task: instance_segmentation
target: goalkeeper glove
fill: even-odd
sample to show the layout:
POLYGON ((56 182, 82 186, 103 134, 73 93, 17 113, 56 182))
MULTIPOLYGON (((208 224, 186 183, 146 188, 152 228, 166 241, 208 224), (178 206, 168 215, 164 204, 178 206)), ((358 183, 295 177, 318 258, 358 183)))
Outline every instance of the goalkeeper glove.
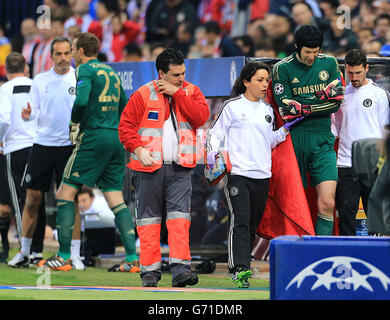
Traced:
POLYGON ((287 106, 280 107, 279 109, 282 119, 286 121, 297 118, 303 116, 307 116, 311 114, 311 106, 309 105, 304 105, 294 100, 283 99, 285 100, 281 101, 287 106))
POLYGON ((340 86, 336 87, 340 80, 336 79, 331 82, 324 90, 319 91, 315 93, 317 98, 323 100, 342 100, 344 99, 345 89, 343 86, 340 86))
POLYGON ((81 124, 77 123, 70 122, 70 130, 69 137, 72 144, 76 144, 76 141, 79 134, 80 129, 80 125, 81 124))

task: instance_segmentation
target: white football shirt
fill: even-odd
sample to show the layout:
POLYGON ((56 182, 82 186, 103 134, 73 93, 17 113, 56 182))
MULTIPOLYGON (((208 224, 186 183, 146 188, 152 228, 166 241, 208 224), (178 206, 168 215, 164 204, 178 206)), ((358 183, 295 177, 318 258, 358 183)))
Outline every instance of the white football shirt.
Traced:
POLYGON ((37 134, 34 143, 47 146, 66 146, 71 145, 69 138, 69 125, 71 117, 71 112, 75 98, 76 90, 76 78, 74 68, 70 67, 70 71, 63 75, 57 74, 53 68, 45 72, 39 74, 34 77, 32 85, 29 99, 31 106, 32 112, 29 120, 37 118, 37 134))
POLYGON ((0 89, 0 140, 3 140, 4 144, 4 154, 6 154, 32 146, 36 131, 36 125, 35 121, 24 121, 21 116, 23 107, 24 109, 27 105, 28 98, 31 88, 32 80, 26 77, 23 76, 17 77, 3 84, 0 89))
POLYGON ((339 109, 332 117, 332 131, 334 135, 340 137, 337 159, 337 165, 340 167, 352 167, 352 143, 357 140, 369 138, 384 138, 384 127, 389 123, 389 100, 387 90, 378 85, 370 79, 367 85, 357 88, 353 87, 351 83, 346 87, 345 98, 339 109))
POLYGON ((285 140, 287 134, 282 127, 274 132, 274 115, 272 107, 263 101, 252 102, 241 95, 225 102, 216 120, 209 130, 206 147, 208 152, 220 150, 220 146, 223 140, 225 141, 223 149, 227 151, 232 165, 231 174, 234 174, 256 179, 264 179, 272 177, 271 168, 272 163, 271 156, 271 151, 276 145, 285 140))

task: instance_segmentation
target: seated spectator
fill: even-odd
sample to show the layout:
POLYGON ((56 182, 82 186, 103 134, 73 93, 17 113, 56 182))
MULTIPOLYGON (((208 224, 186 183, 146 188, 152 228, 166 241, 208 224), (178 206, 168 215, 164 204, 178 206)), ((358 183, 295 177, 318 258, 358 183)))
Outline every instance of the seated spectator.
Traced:
POLYGON ((356 34, 350 29, 343 28, 339 28, 338 24, 338 20, 342 13, 338 13, 332 17, 331 22, 331 29, 324 32, 323 51, 333 51, 337 56, 340 52, 344 53, 350 49, 356 49, 360 48, 356 34))
POLYGON ((69 5, 68 6, 68 1, 64 0, 43 0, 45 1, 40 1, 45 5, 47 5, 50 9, 50 14, 52 18, 54 17, 62 19, 64 21, 72 15, 71 9, 69 5))
MULTIPOLYGON (((77 204, 80 213, 81 221, 81 231, 85 231, 85 229, 89 222, 96 223, 95 221, 102 221, 109 222, 110 227, 115 228, 115 216, 109 207, 108 204, 103 195, 98 189, 91 188, 86 186, 83 186, 76 196, 77 204)), ((71 246, 71 251, 72 261, 77 260, 81 261, 82 259, 80 256, 80 243, 72 239, 71 246)), ((88 247, 88 243, 84 243, 87 248, 84 249, 85 255, 85 262, 88 266, 90 263, 90 255, 91 253, 88 247)))
POLYGON ((362 48, 362 49, 367 55, 367 57, 376 57, 380 56, 380 51, 382 47, 382 43, 376 39, 374 39, 366 43, 365 44, 362 48))
POLYGON ((155 35, 152 27, 153 25, 153 18, 156 11, 156 9, 160 4, 163 1, 159 0, 151 0, 148 5, 145 12, 144 20, 144 24, 143 26, 145 30, 143 30, 145 33, 145 42, 149 44, 151 44, 156 41, 154 38, 155 35))
POLYGON ((52 35, 55 39, 55 37, 60 37, 65 35, 65 32, 64 19, 60 17, 52 17, 51 20, 50 28, 52 29, 52 35))
POLYGON ((299 29, 301 26, 306 25, 314 25, 324 32, 325 31, 330 28, 330 26, 328 20, 326 19, 315 17, 311 8, 306 2, 296 2, 291 9, 292 17, 296 25, 295 27, 295 31, 299 29))
POLYGON ((204 52, 203 50, 204 57, 223 57, 242 56, 243 54, 241 49, 231 38, 226 35, 222 34, 220 27, 216 21, 210 21, 204 24, 205 30, 205 34, 207 41, 207 47, 204 47, 204 52))
POLYGON ((199 25, 195 30, 194 37, 194 41, 192 45, 191 45, 188 53, 187 58, 192 59, 196 59, 203 58, 203 47, 207 45, 207 42, 205 33, 205 29, 204 25, 199 25))
POLYGON ((121 62, 140 62, 144 60, 143 58, 143 54, 141 49, 136 43, 132 42, 129 42, 124 48, 122 52, 122 58, 121 62))
POLYGON ((73 41, 78 34, 81 33, 81 30, 79 26, 77 25, 71 25, 66 31, 66 32, 71 43, 73 43, 73 41))
POLYGON ((339 6, 345 6, 349 8, 351 17, 352 19, 360 15, 360 2, 362 2, 363 1, 355 0, 339 0, 339 6))
POLYGON ((372 5, 374 8, 374 13, 377 17, 378 16, 382 14, 390 14, 390 2, 387 0, 375 0, 377 1, 372 1, 372 5))
POLYGON ((156 43, 150 46, 149 50, 150 52, 149 56, 148 61, 155 61, 155 60, 159 54, 165 50, 167 48, 165 44, 161 42, 157 43, 156 43))
POLYGON ((291 30, 291 21, 286 15, 267 14, 263 24, 266 31, 269 36, 271 42, 273 47, 277 53, 278 57, 284 57, 292 53, 295 49, 293 46, 293 35, 290 30, 291 30))
POLYGON ((87 32, 90 24, 93 20, 92 16, 89 13, 89 1, 87 0, 75 0, 71 6, 72 16, 68 18, 65 22, 64 26, 66 31, 72 26, 77 26, 80 28, 81 32, 87 32))
POLYGON ((39 33, 41 40, 37 46, 34 52, 33 59, 33 68, 30 72, 32 77, 34 77, 40 73, 48 70, 54 66, 53 61, 50 56, 50 51, 51 43, 54 37, 52 28, 48 29, 42 29, 39 29, 39 33))
POLYGON ((242 35, 244 36, 241 36, 233 38, 233 41, 240 47, 242 52, 245 57, 254 57, 254 43, 251 37, 247 35, 242 35))
POLYGON ((111 20, 114 15, 118 10, 117 2, 115 2, 108 0, 98 0, 96 3, 96 13, 99 20, 92 21, 88 29, 88 32, 93 33, 101 41, 100 48, 100 53, 104 54, 106 60, 110 62, 115 61, 115 56, 112 50, 113 49, 112 45, 113 31, 111 20))
MULTIPOLYGON (((103 195, 98 190, 88 187, 84 186, 79 192, 77 196, 77 204, 81 215, 86 215, 90 213, 95 213, 101 216, 112 218, 113 226, 115 226, 114 218, 115 219, 114 214, 109 207, 103 195)), ((85 219, 88 220, 88 218, 85 219)))
MULTIPOLYGON (((274 0, 270 1, 270 9, 268 10, 268 14, 291 16, 291 9, 293 5, 297 2, 301 2, 303 1, 282 0, 274 0)), ((310 6, 313 12, 315 17, 321 17, 322 13, 317 0, 306 0, 305 2, 310 6)))
POLYGON ((253 41, 255 46, 258 46, 263 45, 264 41, 269 38, 267 33, 263 25, 265 20, 261 19, 256 19, 251 21, 250 21, 247 27, 247 35, 251 37, 253 41))
POLYGON ((38 33, 38 29, 36 27, 35 21, 31 18, 27 18, 22 21, 21 28, 21 34, 23 37, 24 41, 22 49, 22 53, 29 67, 29 70, 33 70, 33 58, 35 50, 37 46, 41 40, 38 33))
POLYGON ((386 41, 386 35, 390 30, 390 15, 386 14, 382 14, 376 18, 375 21, 374 32, 376 39, 382 43, 383 45, 386 41))
POLYGON ((336 13, 336 10, 339 4, 338 0, 318 0, 318 3, 322 13, 322 17, 330 20, 332 16, 336 13))
POLYGON ((191 23, 187 22, 183 22, 179 24, 176 35, 176 41, 172 44, 172 48, 177 49, 175 50, 181 51, 184 57, 187 58, 188 53, 192 44, 193 44, 194 31, 194 27, 191 23))
POLYGON ((155 8, 153 15, 148 26, 148 31, 149 35, 148 39, 149 43, 159 42, 161 41, 165 42, 168 47, 174 42, 179 24, 183 22, 188 22, 195 26, 198 26, 198 19, 196 10, 189 1, 179 0, 165 0, 163 1, 158 1, 155 8))
POLYGON ((373 30, 369 28, 361 28, 357 35, 358 37, 358 42, 360 46, 361 47, 363 48, 368 42, 374 39, 374 37, 373 30))
POLYGON ((114 55, 114 62, 119 62, 122 58, 122 51, 126 44, 132 42, 136 42, 137 38, 141 31, 140 27, 138 23, 130 20, 122 21, 120 15, 114 15, 111 20, 112 28, 113 32, 112 41, 112 51, 114 55))
POLYGON ((274 48, 270 45, 267 45, 263 46, 259 46, 255 48, 255 51, 254 56, 257 57, 264 57, 273 58, 277 58, 277 53, 274 48))

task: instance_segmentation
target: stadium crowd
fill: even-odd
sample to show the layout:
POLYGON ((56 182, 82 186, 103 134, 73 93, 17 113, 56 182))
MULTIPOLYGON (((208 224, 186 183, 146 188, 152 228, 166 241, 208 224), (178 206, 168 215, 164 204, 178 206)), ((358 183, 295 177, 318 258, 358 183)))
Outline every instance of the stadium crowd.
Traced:
MULTIPOLYGON (((5 25, 0 25, 0 82, 7 82, 6 59, 11 52, 21 52, 26 61, 31 79, 55 66, 52 56, 52 40, 59 37, 66 37, 72 42, 80 33, 89 32, 95 35, 101 42, 97 59, 102 62, 129 62, 154 61, 167 47, 182 52, 185 59, 240 56, 251 57, 284 58, 296 52, 294 34, 300 27, 309 25, 318 27, 324 37, 320 45, 322 53, 335 57, 343 58, 350 49, 360 49, 368 57, 383 57, 390 56, 390 1, 386 0, 271 0, 87 0, 45 0, 38 3, 50 6, 50 15, 49 28, 39 28, 36 15, 24 18, 20 24, 20 32, 8 32, 5 25)), ((210 236, 211 229, 221 230, 218 243, 226 242, 227 203, 223 197, 221 186, 205 186, 202 176, 203 166, 197 166, 192 176, 192 227, 189 232, 191 244, 215 243, 216 239, 210 236)), ((207 100, 210 108, 210 118, 201 128, 209 128, 211 121, 219 111, 222 102, 217 100, 207 100)), ((0 215, 0 230, 7 230, 7 222, 4 218, 10 210, 8 206, 2 205, 0 215)), ((2 231, 3 251, 9 246, 2 231)), ((6 260, 9 256, 4 253, 0 260, 6 260)), ((72 60, 72 66, 77 67, 72 60)))
POLYGON ((36 2, 50 6, 50 28, 37 28, 34 19, 38 16, 25 18, 20 25, 20 32, 7 32, 4 25, 0 26, 0 74, 4 77, 4 58, 12 51, 21 51, 29 63, 32 76, 53 66, 48 53, 48 48, 51 40, 57 36, 67 36, 72 40, 77 33, 89 31, 95 34, 101 41, 99 60, 104 61, 153 61, 163 48, 170 47, 181 50, 185 58, 198 58, 236 56, 243 55, 249 57, 284 57, 293 52, 293 34, 298 27, 309 24, 318 26, 324 32, 324 41, 322 52, 342 58, 347 50, 353 48, 362 48, 369 57, 390 56, 390 3, 385 0, 316 0, 300 1, 278 0, 272 1, 264 0, 124 0, 45 0, 36 2))

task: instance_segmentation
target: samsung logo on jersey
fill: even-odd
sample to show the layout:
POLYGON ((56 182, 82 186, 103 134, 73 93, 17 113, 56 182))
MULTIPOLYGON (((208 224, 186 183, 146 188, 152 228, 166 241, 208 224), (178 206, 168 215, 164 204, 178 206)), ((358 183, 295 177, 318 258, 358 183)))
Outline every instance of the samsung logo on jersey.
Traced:
POLYGON ((121 79, 124 90, 132 90, 133 88, 133 84, 132 86, 133 80, 133 71, 118 71, 117 73, 118 75, 121 79))
POLYGON ((303 87, 293 88, 293 95, 298 95, 305 94, 314 93, 321 90, 324 90, 326 86, 325 84, 318 84, 314 85, 306 86, 303 87))

